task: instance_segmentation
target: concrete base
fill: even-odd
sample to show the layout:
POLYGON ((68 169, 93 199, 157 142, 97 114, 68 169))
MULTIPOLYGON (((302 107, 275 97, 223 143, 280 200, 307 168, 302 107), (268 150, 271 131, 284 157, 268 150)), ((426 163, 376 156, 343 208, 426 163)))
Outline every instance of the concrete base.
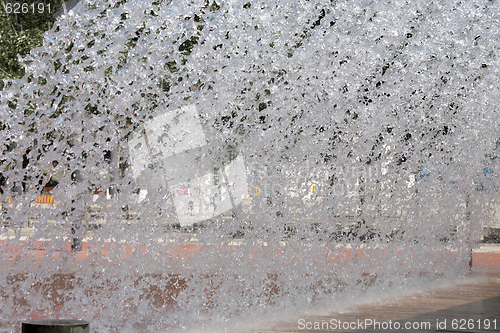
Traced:
POLYGON ((90 325, 88 322, 80 320, 62 319, 46 319, 44 320, 32 320, 26 321, 22 323, 22 333, 89 333, 89 329, 90 325))

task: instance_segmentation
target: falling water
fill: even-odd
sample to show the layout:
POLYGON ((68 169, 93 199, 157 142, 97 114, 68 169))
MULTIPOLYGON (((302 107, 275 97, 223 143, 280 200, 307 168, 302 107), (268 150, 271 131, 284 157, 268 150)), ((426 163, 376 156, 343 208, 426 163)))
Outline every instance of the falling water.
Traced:
POLYGON ((266 315, 288 309, 303 309, 372 290, 385 291, 467 274, 470 251, 480 239, 483 228, 498 219, 498 179, 496 175, 500 147, 499 96, 500 9, 495 1, 376 2, 300 1, 270 3, 254 1, 84 1, 62 16, 45 35, 44 45, 22 60, 27 68, 25 78, 9 83, 1 92, 2 253, 0 269, 1 329, 11 331, 25 318, 66 317, 86 319, 100 332, 147 327, 151 329, 199 327, 252 315, 266 315))

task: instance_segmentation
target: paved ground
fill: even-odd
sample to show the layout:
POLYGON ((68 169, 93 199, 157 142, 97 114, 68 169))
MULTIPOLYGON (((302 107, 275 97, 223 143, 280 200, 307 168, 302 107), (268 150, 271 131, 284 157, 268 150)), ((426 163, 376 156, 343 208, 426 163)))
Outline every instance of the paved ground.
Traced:
POLYGON ((290 321, 277 323, 269 329, 253 331, 254 333, 319 332, 416 332, 500 332, 500 275, 492 274, 486 276, 482 274, 474 274, 464 283, 430 290, 424 293, 409 295, 403 299, 396 299, 382 303, 374 303, 357 307, 342 313, 333 313, 326 315, 290 318, 290 321))
MULTIPOLYGON (((322 315, 299 316, 293 315, 288 316, 286 321, 269 324, 265 329, 253 330, 254 333, 301 332, 479 332, 500 332, 500 244, 482 245, 473 255, 473 272, 469 278, 461 283, 446 287, 432 289, 416 294, 408 295, 404 298, 395 299, 382 303, 373 303, 356 307, 340 313, 328 313, 322 308, 322 315), (407 330, 406 327, 415 328, 407 330)), ((43 251, 35 249, 35 254, 43 255, 43 251)))

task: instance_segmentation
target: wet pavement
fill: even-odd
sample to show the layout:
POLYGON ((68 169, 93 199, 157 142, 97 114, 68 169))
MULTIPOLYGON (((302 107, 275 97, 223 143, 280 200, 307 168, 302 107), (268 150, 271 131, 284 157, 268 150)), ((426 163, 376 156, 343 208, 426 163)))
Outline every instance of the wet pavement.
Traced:
POLYGON ((362 305, 350 308, 342 312, 332 312, 327 314, 303 316, 294 316, 288 320, 272 324, 269 328, 253 331, 253 333, 330 332, 348 332, 352 333, 371 332, 473 332, 478 333, 489 332, 500 332, 500 244, 482 244, 479 249, 474 251, 473 260, 473 270, 470 276, 458 283, 444 287, 437 287, 421 292, 410 294, 381 302, 362 305))
POLYGON ((462 282, 444 287, 435 288, 382 302, 363 305, 351 308, 344 312, 305 316, 292 318, 288 321, 276 323, 268 329, 254 331, 254 333, 317 332, 423 332, 500 332, 500 266, 500 256, 483 256, 480 269, 481 273, 473 273, 462 282), (492 273, 486 272, 489 267, 492 273))
MULTIPOLYGON (((455 284, 426 290, 396 298, 371 303, 349 308, 340 313, 321 309, 321 314, 304 316, 290 315, 285 321, 269 323, 259 330, 251 330, 255 333, 300 332, 480 332, 500 332, 500 244, 486 244, 475 250, 473 256, 473 272, 466 278, 455 284)), ((71 276, 58 276, 59 280, 53 283, 65 282, 64 278, 71 280, 71 276)), ((43 253, 37 250, 34 257, 38 254, 43 257, 43 253)), ((169 294, 172 301, 175 297, 169 294)))

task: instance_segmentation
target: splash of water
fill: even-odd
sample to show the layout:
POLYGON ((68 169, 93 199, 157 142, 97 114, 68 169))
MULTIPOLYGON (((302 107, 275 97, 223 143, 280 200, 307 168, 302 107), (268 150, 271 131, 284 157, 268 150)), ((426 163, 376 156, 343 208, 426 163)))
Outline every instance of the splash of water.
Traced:
POLYGON ((182 1, 87 1, 62 17, 45 36, 44 45, 25 58, 26 76, 2 90, 2 207, 3 233, 1 321, 12 325, 28 316, 82 317, 102 331, 145 324, 155 327, 191 327, 247 315, 267 314, 288 307, 301 308, 372 288, 388 288, 466 273, 470 247, 479 239, 482 226, 491 223, 496 184, 477 192, 474 178, 483 168, 494 169, 499 148, 498 85, 499 5, 493 2, 378 3, 300 2, 268 4, 251 1, 212 2, 182 1), (70 252, 67 241, 86 237, 83 252, 70 252), (175 120, 175 111, 191 109, 193 120, 175 120), (239 163, 231 177, 230 162, 239 163), (39 194, 56 185, 45 198, 39 194))

